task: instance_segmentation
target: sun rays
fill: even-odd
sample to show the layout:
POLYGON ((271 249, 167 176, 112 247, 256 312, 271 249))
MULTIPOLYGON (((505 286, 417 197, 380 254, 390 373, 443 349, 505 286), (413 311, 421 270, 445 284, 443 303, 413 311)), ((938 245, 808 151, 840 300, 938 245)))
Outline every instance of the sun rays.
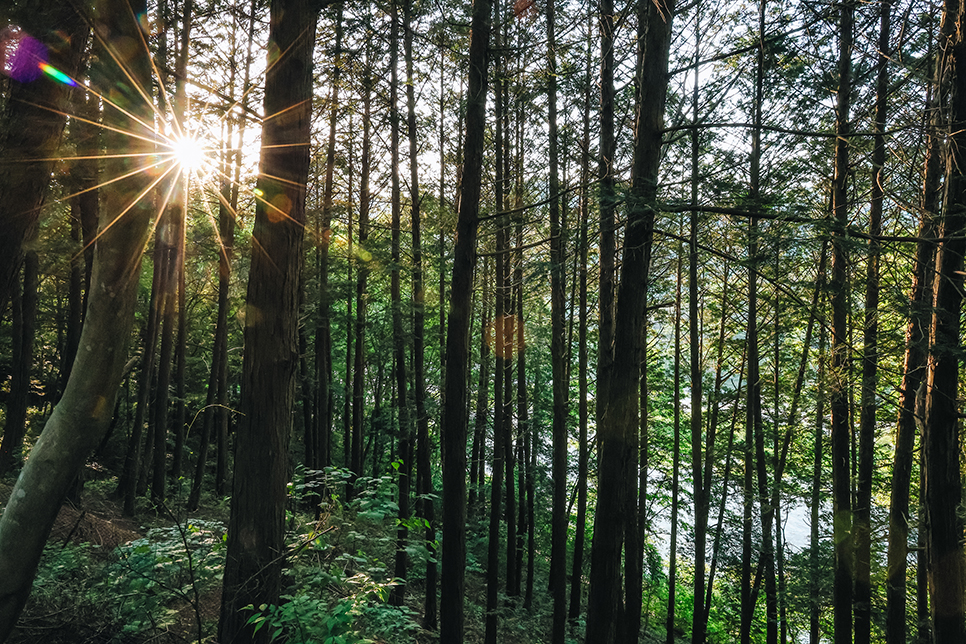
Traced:
MULTIPOLYGON (((139 48, 150 61, 153 88, 143 86, 123 62, 128 57, 119 53, 120 44, 111 42, 98 28, 94 16, 84 15, 99 46, 98 50, 121 69, 133 91, 127 96, 128 103, 116 96, 113 87, 100 87, 96 75, 74 78, 50 64, 44 45, 13 24, 0 31, 0 72, 20 82, 38 83, 53 82, 72 88, 72 100, 62 114, 69 120, 64 141, 71 143, 71 127, 90 126, 112 135, 103 139, 110 142, 91 149, 66 150, 54 159, 69 170, 75 162, 112 161, 101 165, 96 183, 78 189, 67 182, 62 193, 46 203, 67 202, 88 191, 112 190, 121 182, 141 176, 143 188, 132 193, 125 205, 101 214, 102 222, 96 239, 88 241, 85 249, 119 221, 138 204, 150 203, 154 212, 152 234, 170 205, 181 206, 181 216, 192 220, 198 213, 210 228, 221 253, 226 253, 218 221, 225 216, 240 228, 246 206, 239 206, 238 195, 245 196, 245 203, 262 202, 272 221, 292 220, 283 198, 266 198, 256 186, 250 169, 256 162, 255 146, 244 139, 244 121, 259 125, 263 120, 247 100, 253 89, 261 84, 257 78, 241 82, 241 98, 235 98, 241 78, 205 74, 204 83, 191 83, 191 73, 178 74, 166 68, 166 63, 155 59, 149 41, 150 27, 132 11, 130 17, 141 25, 139 48), (103 120, 82 110, 86 95, 98 103, 103 120), (110 124, 109 112, 123 114, 131 125, 130 130, 110 124), (130 148, 115 142, 125 140, 132 142, 130 148), (185 85, 193 89, 186 97, 185 85)), ((0 163, 33 163, 41 160, 24 154, 0 163)), ((46 105, 33 105, 38 109, 52 110, 46 105)))

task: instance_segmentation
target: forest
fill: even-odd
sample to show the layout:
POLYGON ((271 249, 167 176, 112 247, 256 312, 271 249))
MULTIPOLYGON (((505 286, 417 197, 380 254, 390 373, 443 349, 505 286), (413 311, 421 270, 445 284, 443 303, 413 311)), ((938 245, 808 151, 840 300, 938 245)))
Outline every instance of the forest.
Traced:
POLYGON ((966 7, 956 0, 809 1, 545 0, 3 0, 0 17, 0 643, 517 643, 966 644, 961 363, 966 241, 966 7))

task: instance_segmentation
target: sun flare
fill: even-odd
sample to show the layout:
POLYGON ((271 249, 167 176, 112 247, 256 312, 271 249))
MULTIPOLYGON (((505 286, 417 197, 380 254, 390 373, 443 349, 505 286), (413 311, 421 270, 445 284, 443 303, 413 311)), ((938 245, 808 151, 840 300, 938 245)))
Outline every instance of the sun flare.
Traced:
POLYGON ((192 134, 187 134, 172 136, 170 144, 171 152, 175 161, 184 173, 191 175, 200 174, 206 174, 210 169, 211 160, 209 156, 209 152, 201 140, 192 134))

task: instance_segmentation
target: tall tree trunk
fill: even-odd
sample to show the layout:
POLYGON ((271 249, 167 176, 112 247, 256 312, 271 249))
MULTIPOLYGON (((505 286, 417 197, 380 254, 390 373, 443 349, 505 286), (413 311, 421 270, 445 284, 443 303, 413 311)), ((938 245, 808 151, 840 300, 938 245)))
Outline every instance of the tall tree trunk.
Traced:
MULTIPOLYGON (((646 29, 639 26, 639 45, 645 48, 641 87, 644 92, 636 118, 633 181, 628 210, 614 333, 613 351, 609 350, 610 343, 602 336, 599 348, 603 369, 598 381, 598 433, 599 455, 598 500, 595 513, 590 592, 588 601, 587 644, 611 641, 615 615, 620 606, 619 589, 620 554, 622 541, 628 472, 630 434, 639 432, 638 399, 642 330, 645 306, 645 291, 641 287, 648 279, 650 254, 667 89, 667 69, 674 1, 648 3, 646 29)), ((603 106, 613 87, 606 61, 602 66, 602 103, 601 144, 602 171, 609 167, 613 145, 603 106)), ((612 8, 606 0, 601 5, 603 55, 605 62, 612 53, 612 8)), ((612 208, 613 192, 601 181, 601 210, 612 208)), ((601 308, 606 303, 602 283, 601 308)))
MULTIPOLYGON (((488 531, 486 612, 484 640, 485 644, 496 644, 498 637, 500 522, 502 515, 506 430, 504 380, 507 376, 506 361, 507 304, 509 235, 507 217, 504 213, 497 220, 495 259, 496 268, 495 311, 493 326, 493 345, 495 356, 494 379, 493 450, 491 467, 489 521, 488 531)), ((504 139, 505 79, 506 72, 502 52, 496 56, 494 87, 494 168, 495 206, 497 213, 505 211, 504 139)), ((503 45, 501 26, 503 12, 500 0, 494 0, 493 7, 494 20, 493 35, 495 52, 501 52, 503 45)))
MULTIPOLYGON (((699 214, 697 210, 699 177, 700 147, 698 124, 699 100, 699 62, 701 45, 700 10, 698 6, 695 16, 695 63, 691 104, 693 129, 691 133, 691 204, 694 209, 690 214, 689 237, 689 275, 688 279, 690 372, 691 397, 690 408, 692 485, 694 500, 694 558, 693 595, 696 600, 692 618, 692 643, 704 644, 707 621, 700 598, 704 597, 708 516, 710 509, 710 493, 705 484, 702 457, 702 390, 703 367, 701 357, 701 333, 699 315, 698 254, 699 214)), ((706 451, 709 456, 713 451, 713 431, 709 425, 706 451)))
MULTIPOLYGON (((339 86, 341 71, 344 2, 339 2, 337 8, 332 76, 331 102, 329 106, 329 127, 326 149, 322 205, 316 251, 316 260, 319 272, 319 294, 317 323, 314 343, 316 395, 312 440, 315 444, 316 463, 312 467, 321 468, 331 464, 330 446, 331 442, 332 400, 331 380, 332 376, 332 363, 330 329, 329 260, 334 186, 336 128, 339 109, 339 86)), ((354 470, 356 475, 361 474, 361 470, 354 470)))
POLYGON ((887 65, 889 53, 891 1, 880 2, 880 26, 879 31, 876 88, 876 106, 872 160, 873 170, 869 218, 869 235, 863 346, 863 369, 860 405, 859 446, 859 461, 855 515, 856 578, 855 583, 855 644, 869 644, 871 640, 872 621, 871 528, 872 485, 876 428, 878 372, 878 351, 879 261, 881 243, 878 238, 882 233, 882 216, 884 192, 886 152, 884 134, 886 119, 889 75, 887 65))
POLYGON ((568 619, 573 623, 579 618, 583 583, 589 454, 588 437, 589 408, 588 403, 588 305, 587 297, 588 277, 589 216, 591 193, 589 188, 590 170, 590 96, 591 87, 590 55, 593 14, 588 10, 588 32, 586 58, 587 68, 583 105, 582 132, 579 247, 578 360, 578 450, 577 487, 577 512, 576 516, 568 619))
POLYGON ((264 113, 270 116, 286 112, 286 119, 268 118, 263 123, 259 187, 262 196, 256 203, 253 252, 247 299, 249 310, 258 314, 246 316, 241 415, 236 438, 235 472, 242 473, 234 479, 218 640, 225 642, 269 642, 268 629, 256 633, 242 608, 248 605, 276 604, 279 600, 284 553, 284 526, 288 464, 288 443, 298 357, 297 328, 303 233, 305 222, 305 185, 308 178, 312 83, 312 57, 318 7, 306 0, 273 0, 270 11, 269 51, 286 52, 270 66, 266 75, 264 113))
POLYGON ((831 440, 833 503, 835 556, 833 589, 834 635, 836 643, 847 644, 852 641, 853 554, 850 454, 849 354, 847 289, 848 283, 847 251, 845 238, 848 214, 849 114, 852 83, 851 62, 854 4, 848 0, 840 6, 840 30, 834 179, 832 193, 833 235, 832 240, 833 256, 830 286, 832 311, 832 337, 829 400, 831 415, 831 440))
POLYGON ((404 53, 406 69, 407 130, 409 143, 410 189, 410 203, 413 251, 413 296, 414 304, 413 327, 413 370, 416 417, 416 437, 417 493, 420 497, 418 515, 426 521, 425 542, 429 555, 426 566, 426 575, 423 626, 428 630, 436 630, 438 621, 436 592, 437 580, 437 571, 435 547, 434 506, 431 496, 433 492, 428 412, 426 406, 425 370, 424 366, 425 340, 425 291, 423 271, 421 241, 421 198, 418 179, 418 152, 413 45, 413 0, 407 0, 404 4, 404 53))
POLYGON ((962 494, 959 429, 960 419, 959 398, 960 335, 964 261, 966 250, 966 149, 966 134, 962 131, 966 121, 966 44, 963 5, 957 0, 944 1, 940 41, 942 78, 949 79, 948 96, 949 116, 945 190, 940 229, 943 240, 937 253, 934 304, 930 332, 930 352, 926 383, 925 422, 923 444, 926 486, 928 579, 934 642, 966 642, 966 623, 964 619, 964 556, 962 543, 963 525, 960 509, 962 494))
MULTIPOLYGON (((910 487, 912 476, 915 440, 922 419, 918 418, 917 399, 924 378, 927 363, 928 335, 927 331, 933 292, 933 271, 935 264, 935 243, 927 240, 936 237, 935 217, 939 209, 940 186, 942 179, 942 163, 940 143, 941 119, 935 93, 935 82, 927 88, 926 117, 933 127, 927 130, 926 156, 923 177, 922 207, 918 235, 921 240, 917 243, 909 302, 909 319, 906 329, 906 347, 897 423, 891 483, 887 564, 886 607, 886 644, 904 644, 907 640, 907 591, 906 587, 909 528, 910 487)), ((885 13, 887 4, 881 9, 885 13)))
POLYGON ((566 550, 568 533, 566 509, 567 495, 567 456, 568 434, 566 422, 567 409, 565 376, 568 360, 565 351, 565 336, 564 317, 565 313, 564 252, 563 234, 560 221, 558 161, 557 96, 557 75, 555 21, 555 0, 548 0, 546 8, 549 147, 549 178, 550 258, 552 402, 553 407, 552 424, 552 476, 553 484, 550 584, 553 601, 553 610, 551 643, 564 644, 566 633, 566 550))
MULTIPOLYGON (((746 414, 744 444, 742 568, 742 602, 740 639, 743 644, 749 643, 757 596, 757 583, 754 588, 751 583, 753 480, 754 454, 760 438, 763 447, 758 451, 759 479, 760 490, 765 486, 761 407, 761 386, 757 313, 759 214, 761 210, 761 141, 762 109, 764 86, 766 0, 758 0, 758 45, 756 51, 756 73, 752 117, 749 200, 754 214, 750 221, 748 235, 748 307, 746 337, 746 348, 748 379, 746 395, 746 414)), ((758 565, 772 563, 766 556, 771 551, 769 535, 762 525, 762 556, 758 565)), ((762 519, 768 513, 766 496, 760 495, 762 519)), ((773 581, 773 570, 769 568, 766 572, 773 581)), ((769 639, 772 632, 769 626, 769 639)))
MULTIPOLYGON (((48 420, 14 488, 0 520, 0 641, 6 640, 26 602, 43 549, 67 489, 108 428, 127 355, 127 342, 133 323, 141 258, 152 210, 150 202, 141 198, 147 193, 149 178, 141 172, 115 183, 105 198, 104 210, 112 219, 102 222, 102 233, 97 242, 91 295, 79 350, 65 393, 48 420), (124 216, 109 224, 121 212, 124 216)), ((105 136, 108 149, 138 155, 152 153, 151 134, 143 124, 151 122, 151 108, 134 87, 150 87, 149 59, 137 47, 115 53, 116 61, 101 50, 99 70, 91 75, 95 86, 109 89, 110 100, 123 110, 108 110, 104 119, 111 129, 105 136), (120 132, 136 133, 132 137, 120 132)), ((94 23, 105 44, 122 38, 143 42, 138 24, 132 17, 146 12, 144 4, 100 1, 94 23)), ((130 157, 105 160, 106 175, 117 177, 130 171, 130 157)))
MULTIPOLYGON (((400 123, 398 104, 398 43, 399 21, 396 3, 392 1, 390 17, 390 97, 391 211, 391 255, 392 259, 391 290, 394 367, 399 428, 399 459, 401 463, 397 471, 398 491, 398 513, 397 546, 395 556, 395 578, 403 580, 407 579, 408 559, 407 553, 408 535, 407 523, 411 515, 410 496, 413 469, 411 440, 412 432, 409 410, 408 392, 409 382, 406 358, 408 354, 406 336, 403 328, 400 269, 401 263, 401 196, 399 170, 400 123)), ((390 604, 401 606, 404 598, 405 584, 399 583, 391 591, 390 604)))
POLYGON ((475 0, 473 5, 466 108, 463 173, 450 294, 450 313, 447 327, 445 360, 446 366, 442 423, 443 469, 443 515, 440 623, 440 641, 455 644, 463 644, 466 543, 466 496, 467 368, 469 349, 470 306, 473 274, 477 258, 476 247, 483 160, 488 58, 487 54, 491 22, 489 0, 475 0))
MULTIPOLYGON (((367 326, 368 295, 367 284, 370 270, 367 262, 364 258, 360 264, 356 280, 355 361, 353 373, 353 416, 351 437, 346 442, 345 448, 349 456, 347 465, 352 473, 362 473, 364 464, 363 442, 364 438, 365 394, 364 390, 366 369, 365 350, 367 326)), ((365 249, 368 239, 371 196, 369 189, 372 157, 371 148, 371 107, 372 99, 371 52, 367 43, 365 60, 368 73, 363 77, 363 133, 360 175, 360 184, 358 238, 360 248, 365 249)), ((380 397, 376 397, 376 404, 379 405, 380 397)))

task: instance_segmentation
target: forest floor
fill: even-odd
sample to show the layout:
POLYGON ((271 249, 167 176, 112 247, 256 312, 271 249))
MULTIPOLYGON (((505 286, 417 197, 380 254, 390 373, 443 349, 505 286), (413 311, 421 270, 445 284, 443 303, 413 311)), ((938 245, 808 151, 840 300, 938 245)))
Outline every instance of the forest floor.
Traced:
MULTIPOLYGON (((228 507, 226 499, 204 499, 200 510, 189 515, 178 509, 163 515, 141 505, 136 519, 125 517, 112 495, 115 479, 88 482, 78 505, 65 502, 53 528, 30 599, 9 644, 126 644, 216 642, 228 507)), ((425 548, 411 548, 413 579, 403 607, 395 608, 387 604, 394 550, 396 524, 388 485, 376 478, 361 499, 350 504, 330 504, 320 513, 289 513, 290 570, 286 573, 287 601, 281 607, 260 614, 270 628, 280 629, 290 642, 321 643, 331 636, 346 644, 437 644, 438 635, 421 627, 425 594, 422 576, 426 559, 425 548)), ((549 639, 552 607, 544 587, 545 576, 537 574, 533 609, 523 610, 521 602, 501 597, 498 641, 502 644, 528 644, 549 639)), ((465 644, 483 643, 486 587, 483 565, 486 542, 468 544, 465 644)), ((0 480, 0 508, 6 505, 14 480, 0 480)), ((578 644, 583 640, 582 623, 568 638, 568 644, 578 644)))

